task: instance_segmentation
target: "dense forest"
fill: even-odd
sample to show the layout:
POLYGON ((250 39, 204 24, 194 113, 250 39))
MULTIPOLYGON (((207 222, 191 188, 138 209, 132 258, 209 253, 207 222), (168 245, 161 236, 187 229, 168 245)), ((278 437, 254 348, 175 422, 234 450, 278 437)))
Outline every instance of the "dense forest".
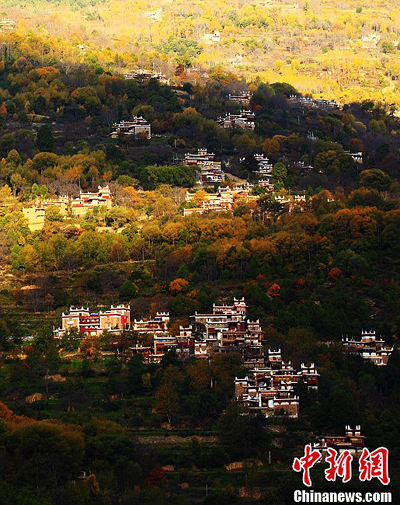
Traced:
MULTIPOLYGON (((302 481, 291 469, 293 458, 322 436, 343 434, 345 425, 360 425, 370 447, 388 446, 394 503, 399 498, 400 426, 400 359, 398 355, 400 287, 399 241, 400 227, 400 152, 397 84, 399 12, 395 6, 354 2, 282 2, 194 4, 100 0, 28 1, 4 0, 0 23, 0 338, 0 503, 22 505, 287 504, 302 481), (192 323, 194 314, 210 314, 214 305, 245 297, 248 321, 259 321, 264 332, 262 350, 281 349, 285 361, 297 366, 314 362, 319 374, 318 389, 309 389, 302 379, 293 386, 300 403, 299 417, 254 415, 235 399, 234 380, 249 375, 248 364, 240 352, 211 352, 206 360, 172 351, 153 361, 130 351, 154 344, 154 331, 141 336, 128 328, 117 335, 106 331, 98 338, 81 338, 74 329, 58 340, 53 335, 68 307, 89 306, 94 313, 119 303, 129 305, 134 321, 169 312, 168 334, 175 337, 192 323), (384 367, 343 350, 342 336, 359 338, 362 330, 372 328, 394 349, 384 367), (185 164, 186 155, 206 147, 222 165, 224 183, 199 184, 199 167, 185 164), (229 96, 246 91, 255 128, 223 127, 219 118, 240 113, 243 107, 229 96), (110 189, 113 204, 74 214, 71 203, 103 186, 110 189), (235 196, 229 209, 195 213, 211 198, 219 198, 222 184, 232 191, 237 186, 248 188, 248 197, 235 196), (151 135, 109 135, 114 124, 139 116, 151 126, 151 135), (135 68, 164 72, 167 80, 124 78, 124 73, 135 68), (259 183, 260 156, 270 162, 272 189, 259 183), (41 225, 31 220, 36 209, 43 210, 41 225)), ((338 487, 324 482, 323 467, 313 469, 316 487, 338 487)), ((376 483, 353 483, 353 487, 382 490, 376 483)))

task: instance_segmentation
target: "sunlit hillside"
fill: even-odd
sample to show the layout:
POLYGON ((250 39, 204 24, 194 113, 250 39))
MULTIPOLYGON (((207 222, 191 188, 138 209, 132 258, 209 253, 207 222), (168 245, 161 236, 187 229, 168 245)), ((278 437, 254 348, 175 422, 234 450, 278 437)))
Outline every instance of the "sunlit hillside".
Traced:
POLYGON ((74 0, 18 2, 14 0, 5 0, 2 4, 1 16, 15 22, 14 28, 6 27, 2 29, 2 39, 15 42, 12 50, 23 53, 37 50, 37 57, 47 64, 57 59, 65 63, 83 62, 102 65, 110 70, 123 72, 135 68, 154 68, 175 79, 197 81, 219 65, 248 81, 287 81, 301 91, 335 98, 343 103, 355 99, 371 98, 389 103, 400 103, 398 96, 400 71, 399 49, 400 11, 398 0, 381 2, 351 0, 347 2, 270 0, 247 3, 241 0, 226 2, 196 1, 189 4, 183 0, 152 0, 145 2, 129 0, 74 0))

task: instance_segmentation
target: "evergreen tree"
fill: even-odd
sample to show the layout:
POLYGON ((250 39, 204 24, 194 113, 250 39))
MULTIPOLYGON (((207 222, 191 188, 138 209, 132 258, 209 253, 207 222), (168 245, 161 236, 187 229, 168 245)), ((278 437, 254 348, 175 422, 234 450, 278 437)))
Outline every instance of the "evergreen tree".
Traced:
POLYGON ((190 273, 190 272, 186 263, 182 262, 179 267, 176 276, 177 278, 186 279, 189 277, 190 273))
POLYGON ((128 301, 135 297, 138 290, 136 285, 130 280, 127 280, 121 285, 120 290, 120 299, 123 301, 128 301))
POLYGON ((53 149, 54 142, 53 137, 53 135, 49 126, 47 125, 42 125, 39 129, 37 135, 36 143, 38 148, 40 151, 51 152, 53 149))

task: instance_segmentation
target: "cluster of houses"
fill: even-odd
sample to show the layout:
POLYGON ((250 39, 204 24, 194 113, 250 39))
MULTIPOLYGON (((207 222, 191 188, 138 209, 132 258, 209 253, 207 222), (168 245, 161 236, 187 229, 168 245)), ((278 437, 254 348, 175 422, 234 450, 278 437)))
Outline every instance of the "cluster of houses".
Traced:
POLYGON ((196 312, 192 317, 192 327, 196 335, 200 337, 199 345, 196 353, 198 357, 204 357, 208 355, 211 350, 225 350, 241 352, 244 357, 249 356, 258 355, 263 348, 262 343, 264 339, 264 333, 258 320, 254 321, 247 320, 247 305, 244 298, 238 299, 234 298, 232 306, 227 304, 219 305, 213 304, 213 311, 209 314, 200 314, 196 312))
POLYGON ((137 345, 129 349, 126 355, 139 354, 148 362, 159 362, 164 354, 174 348, 180 357, 208 358, 210 353, 221 352, 239 352, 243 356, 250 359, 263 353, 262 342, 264 338, 264 333, 261 328, 259 321, 249 321, 246 316, 247 306, 244 299, 234 299, 233 305, 213 305, 213 310, 211 314, 203 314, 195 313, 191 318, 191 324, 187 327, 180 326, 178 335, 172 335, 169 331, 169 313, 157 313, 154 318, 143 320, 135 320, 132 325, 133 333, 139 337, 144 335, 151 336, 152 344, 147 346, 137 345))
POLYGON ((233 94, 229 94, 229 101, 231 101, 240 105, 244 107, 248 107, 250 106, 250 102, 252 95, 252 93, 247 91, 244 91, 233 94))
POLYGON ((122 121, 118 123, 113 124, 110 136, 113 138, 116 138, 120 135, 125 135, 134 136, 135 138, 142 137, 149 139, 151 139, 151 125, 142 117, 135 116, 129 121, 122 121))
POLYGON ((258 185, 266 188, 270 191, 273 191, 274 187, 272 180, 272 172, 273 166, 270 162, 268 158, 262 154, 254 154, 254 158, 258 163, 258 169, 255 173, 257 180, 258 185))
POLYGON ((219 31, 215 30, 211 33, 205 33, 202 38, 202 41, 207 44, 212 43, 216 43, 220 42, 221 38, 221 35, 219 31))
POLYGON ((355 152, 345 151, 345 153, 351 156, 356 163, 361 164, 363 163, 363 153, 361 152, 355 152))
POLYGON ((106 331, 117 336, 124 331, 130 330, 142 343, 128 349, 126 356, 141 354, 146 362, 159 362, 164 354, 173 348, 180 356, 193 356, 197 358, 208 358, 211 352, 239 352, 247 360, 258 360, 263 354, 263 346, 264 334, 258 321, 247 320, 247 306, 244 299, 234 299, 233 305, 213 305, 213 311, 209 314, 203 314, 195 313, 191 318, 191 324, 187 327, 179 327, 179 335, 172 335, 169 329, 170 318, 168 312, 157 312, 154 317, 146 319, 135 319, 131 322, 130 307, 125 305, 111 306, 110 310, 93 313, 87 308, 75 308, 71 307, 68 313, 63 313, 61 319, 61 327, 54 330, 55 338, 60 339, 73 330, 82 338, 99 337, 106 331), (149 345, 143 345, 146 336, 151 338, 149 345))
POLYGON ((292 165, 294 169, 303 173, 313 171, 314 169, 314 167, 310 164, 308 164, 303 161, 299 161, 294 161, 292 165))
MULTIPOLYGON (((157 312, 154 317, 131 320, 131 310, 129 305, 118 305, 104 311, 92 312, 87 308, 70 308, 69 313, 62 313, 60 328, 54 329, 55 338, 60 339, 74 331, 79 339, 100 337, 106 331, 112 335, 119 335, 127 330, 136 337, 137 343, 123 351, 118 351, 118 341, 114 342, 119 359, 129 360, 132 356, 140 355, 146 363, 159 363, 166 353, 174 349, 181 359, 189 358, 208 359, 211 354, 233 352, 241 354, 247 372, 245 377, 235 377, 235 399, 249 411, 258 412, 267 417, 276 416, 296 419, 299 415, 299 397, 296 393, 296 386, 301 382, 311 391, 318 391, 319 374, 313 363, 307 365, 302 363, 299 369, 295 369, 292 363, 283 361, 281 350, 265 349, 265 337, 259 321, 247 320, 247 305, 244 298, 234 299, 232 304, 213 304, 212 313, 196 313, 192 315, 189 327, 180 326, 178 335, 170 332, 170 317, 168 312, 157 312)), ((363 332, 360 341, 344 339, 344 345, 352 352, 356 352, 378 365, 385 365, 393 349, 385 345, 383 339, 376 339, 375 332, 363 332)), ((320 440, 314 447, 326 452, 327 447, 334 447, 340 450, 349 449, 356 455, 365 445, 358 426, 354 431, 347 427, 345 436, 328 436, 320 440)))
POLYGON ((102 206, 108 209, 112 207, 112 198, 110 189, 108 185, 104 187, 99 186, 97 192, 84 192, 80 191, 80 197, 71 201, 71 210, 73 215, 81 216, 86 214, 88 210, 92 210, 97 207, 102 206))
POLYGON ((393 351, 393 347, 386 344, 382 338, 377 338, 375 330, 362 330, 361 335, 361 339, 343 337, 342 341, 345 348, 349 353, 360 355, 363 359, 369 360, 376 365, 380 366, 387 365, 389 358, 393 351))
POLYGON ((363 450, 366 445, 366 437, 361 435, 361 429, 360 425, 356 425, 355 429, 352 429, 348 424, 345 428, 345 435, 340 436, 336 435, 328 435, 321 438, 315 443, 313 445, 313 449, 321 451, 322 461, 324 461, 327 455, 327 450, 329 447, 335 449, 339 454, 346 450, 350 452, 353 457, 358 458, 361 456, 363 450))
POLYGON ((209 153, 206 148, 199 148, 196 154, 186 153, 183 162, 184 165, 189 166, 197 166, 197 180, 199 184, 221 184, 225 179, 225 175, 222 169, 222 163, 218 161, 215 161, 215 153, 209 153))
POLYGON ((162 8, 159 8, 153 11, 146 11, 144 14, 144 16, 148 18, 156 21, 160 21, 162 18, 162 8))
POLYGON ((130 330, 137 338, 137 344, 118 354, 121 359, 128 359, 139 354, 145 362, 159 363, 167 351, 174 350, 182 359, 193 357, 200 359, 208 359, 211 353, 219 353, 236 352, 241 354, 248 372, 246 378, 235 378, 235 395, 237 400, 252 411, 258 411, 267 417, 274 416, 285 416, 296 419, 299 414, 299 398, 294 391, 294 387, 301 379, 309 390, 317 390, 319 375, 313 364, 307 366, 302 364, 299 371, 295 370, 291 362, 284 363, 280 350, 264 350, 264 333, 258 320, 252 321, 247 319, 247 306, 244 298, 234 300, 232 304, 213 305, 212 313, 196 313, 191 316, 191 324, 187 327, 180 326, 178 335, 172 335, 169 329, 170 318, 168 312, 157 312, 153 318, 131 320, 130 307, 125 305, 111 306, 110 310, 93 313, 87 308, 70 308, 69 313, 63 313, 61 319, 61 327, 54 330, 55 338, 60 339, 74 330, 80 338, 99 337, 106 331, 113 335, 121 334, 125 330, 130 330))
POLYGON ((317 390, 319 375, 314 364, 307 365, 301 364, 300 370, 296 371, 291 362, 285 363, 282 359, 281 350, 274 350, 268 349, 267 355, 245 361, 245 366, 250 370, 245 378, 235 378, 235 396, 237 401, 252 411, 260 412, 267 417, 276 416, 284 416, 290 418, 299 418, 299 398, 295 391, 295 386, 302 380, 309 390, 317 390))
POLYGON ((115 306, 111 306, 110 310, 104 311, 100 311, 96 313, 90 312, 89 308, 77 308, 71 307, 68 313, 62 313, 61 320, 61 327, 53 330, 55 338, 60 339, 73 330, 81 337, 99 337, 106 331, 119 335, 123 331, 129 329, 131 325, 130 312, 130 306, 120 305, 115 306))
POLYGON ((161 84, 165 85, 169 85, 170 81, 165 75, 160 72, 150 71, 140 69, 124 73, 124 78, 127 80, 136 80, 140 84, 144 83, 150 79, 154 79, 158 80, 161 84))
MULTIPOLYGON (((187 192, 186 197, 187 206, 183 210, 183 215, 188 216, 194 214, 206 214, 212 212, 232 212, 238 203, 249 203, 258 201, 259 196, 252 193, 255 185, 249 184, 238 184, 233 187, 220 187, 213 193, 206 192, 199 197, 197 192, 187 192)), ((282 195, 273 194, 271 197, 274 201, 282 205, 288 212, 305 210, 309 201, 305 195, 290 194, 282 195)))
POLYGON ((380 41, 381 37, 380 35, 373 32, 373 33, 363 36, 361 38, 362 45, 363 49, 372 49, 376 48, 376 47, 380 41))
MULTIPOLYGON (((204 194, 204 198, 200 202, 196 202, 196 206, 191 206, 185 207, 183 212, 185 217, 192 214, 204 214, 212 212, 226 212, 233 211, 235 203, 239 201, 248 203, 252 201, 256 202, 258 200, 258 196, 250 194, 254 186, 250 184, 243 185, 236 185, 233 189, 228 186, 224 187, 219 187, 215 193, 208 193, 204 194)), ((186 200, 189 204, 196 199, 196 194, 188 191, 186 196, 186 200)))
POLYGON ((16 21, 13 20, 8 18, 3 18, 1 19, 0 20, 0 32, 10 32, 15 30, 16 26, 16 21))
POLYGON ((225 116, 222 116, 217 119, 217 123, 222 127, 226 129, 231 128, 240 128, 246 130, 255 130, 255 114, 249 110, 243 110, 238 114, 225 113, 225 116))
POLYGON ((23 212, 28 221, 28 225, 32 232, 43 228, 45 220, 45 216, 46 210, 50 207, 54 207, 58 208, 61 215, 71 215, 77 217, 84 217, 88 211, 93 210, 102 206, 107 209, 111 208, 113 204, 111 192, 108 185, 103 187, 99 185, 97 192, 86 192, 80 191, 79 198, 72 198, 68 196, 63 196, 56 198, 49 198, 36 201, 33 207, 27 207, 23 208, 23 212))
POLYGON ((295 210, 298 211, 304 211, 306 208, 309 201, 305 195, 296 195, 288 194, 286 195, 274 195, 273 197, 274 201, 281 204, 287 211, 287 212, 291 212, 295 210))
MULTIPOLYGON (((308 172, 314 172, 315 168, 310 164, 303 161, 298 160, 291 163, 292 168, 296 171, 300 173, 304 174, 308 172)), ((355 152, 345 151, 345 153, 352 157, 355 163, 359 164, 363 164, 363 152, 355 152)), ((318 139, 313 132, 309 131, 307 135, 307 139, 314 141, 318 139)), ((324 171, 320 170, 319 172, 321 173, 324 171)))
POLYGON ((329 108, 340 109, 339 104, 335 100, 315 99, 309 97, 305 97, 297 95, 290 95, 290 101, 300 105, 316 108, 329 108))

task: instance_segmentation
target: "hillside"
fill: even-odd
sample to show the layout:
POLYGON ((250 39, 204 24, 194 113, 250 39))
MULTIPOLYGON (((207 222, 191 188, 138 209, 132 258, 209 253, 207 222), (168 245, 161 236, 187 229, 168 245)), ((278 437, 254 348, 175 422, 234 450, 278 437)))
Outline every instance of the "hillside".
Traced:
POLYGON ((0 505, 289 505, 301 487, 323 491, 328 504, 335 491, 357 491, 363 497, 400 503, 400 182, 399 55, 400 7, 395 2, 265 1, 256 3, 167 0, 3 0, 0 19, 0 505), (312 487, 306 480, 308 463, 311 467, 312 487))
POLYGON ((134 2, 130 0, 27 2, 23 5, 15 0, 3 1, 3 15, 16 22, 14 30, 3 29, 3 40, 14 40, 16 53, 34 52, 44 65, 56 61, 66 62, 98 64, 109 70, 122 72, 135 68, 154 68, 163 72, 176 81, 201 82, 207 74, 220 66, 247 81, 282 81, 290 83, 301 91, 336 99, 341 103, 370 98, 398 105, 398 81, 400 70, 397 45, 400 26, 400 11, 395 3, 374 2, 288 1, 262 1, 251 4, 235 0, 231 2, 194 2, 189 5, 182 1, 134 2))

